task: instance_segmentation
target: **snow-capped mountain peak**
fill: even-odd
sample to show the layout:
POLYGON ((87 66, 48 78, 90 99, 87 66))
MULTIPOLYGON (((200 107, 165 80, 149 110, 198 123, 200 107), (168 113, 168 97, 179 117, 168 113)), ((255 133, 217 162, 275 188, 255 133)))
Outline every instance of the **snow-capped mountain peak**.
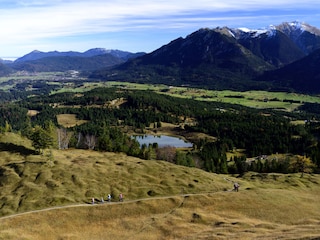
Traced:
POLYGON ((306 31, 312 34, 320 36, 320 30, 306 23, 297 21, 294 21, 290 22, 286 22, 281 24, 275 27, 280 31, 281 31, 288 35, 292 36, 296 36, 296 37, 306 31))
POLYGON ((271 25, 265 28, 257 29, 250 29, 245 27, 234 29, 230 29, 230 31, 234 37, 238 39, 257 38, 262 36, 263 35, 269 37, 273 37, 276 35, 277 31, 279 31, 290 37, 290 38, 294 40, 298 39, 301 35, 302 34, 306 32, 317 36, 320 36, 320 31, 319 29, 308 24, 303 22, 295 21, 291 21, 293 22, 285 22, 279 25, 275 26, 276 25, 271 25))
POLYGON ((268 26, 270 27, 259 29, 252 29, 246 28, 244 27, 235 29, 231 29, 231 31, 233 34, 237 39, 246 38, 257 38, 261 36, 262 35, 266 35, 269 37, 273 37, 276 33, 276 28, 272 25, 268 26))

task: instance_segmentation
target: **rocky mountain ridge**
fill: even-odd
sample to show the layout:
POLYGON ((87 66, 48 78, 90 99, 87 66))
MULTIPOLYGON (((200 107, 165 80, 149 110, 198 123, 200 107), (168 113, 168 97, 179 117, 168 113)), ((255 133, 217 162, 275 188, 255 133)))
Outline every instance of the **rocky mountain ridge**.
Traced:
POLYGON ((262 82, 255 81, 256 77, 268 72, 278 69, 306 57, 311 53, 320 47, 320 30, 307 24, 294 22, 290 23, 283 23, 277 26, 272 26, 265 29, 256 30, 242 29, 234 29, 226 27, 219 27, 211 29, 204 28, 190 34, 184 38, 178 38, 148 54, 128 61, 111 69, 107 69, 94 72, 91 76, 96 78, 117 80, 126 79, 133 81, 151 83, 162 83, 174 85, 186 85, 216 89, 232 89, 237 90, 260 89, 265 89, 270 88, 270 81, 262 82))

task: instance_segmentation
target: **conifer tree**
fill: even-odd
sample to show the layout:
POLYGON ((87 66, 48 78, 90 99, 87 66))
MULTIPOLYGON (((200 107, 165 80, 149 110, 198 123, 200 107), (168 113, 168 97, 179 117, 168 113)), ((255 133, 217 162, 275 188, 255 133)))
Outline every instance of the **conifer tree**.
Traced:
POLYGON ((53 140, 51 134, 39 126, 36 126, 31 136, 32 144, 32 145, 35 149, 37 151, 40 153, 42 153, 44 149, 45 149, 52 146, 53 142, 53 140))

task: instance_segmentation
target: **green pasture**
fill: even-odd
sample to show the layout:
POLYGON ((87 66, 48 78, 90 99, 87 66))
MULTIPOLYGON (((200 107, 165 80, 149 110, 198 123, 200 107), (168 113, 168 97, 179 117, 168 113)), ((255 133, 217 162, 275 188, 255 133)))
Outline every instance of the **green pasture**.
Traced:
MULTIPOLYGON (((256 91, 248 91, 242 92, 226 90, 221 91, 209 90, 186 87, 176 87, 163 85, 145 84, 122 82, 107 82, 105 83, 100 83, 99 86, 112 87, 120 87, 128 89, 145 90, 149 90, 175 97, 186 98, 190 98, 202 101, 211 101, 235 104, 243 105, 243 106, 262 109, 277 109, 287 111, 293 111, 304 103, 320 103, 320 96, 314 96, 294 93, 280 92, 256 91)), ((94 83, 89 83, 84 87, 88 88, 94 83)))
MULTIPOLYGON (((294 93, 282 92, 254 91, 246 91, 242 92, 227 90, 219 91, 185 87, 169 86, 161 84, 144 84, 124 82, 108 81, 110 82, 84 82, 80 84, 77 84, 77 78, 70 78, 68 83, 63 83, 60 89, 53 92, 50 94, 55 94, 65 92, 70 92, 79 93, 89 91, 95 88, 102 87, 113 87, 137 90, 148 90, 163 94, 181 98, 190 98, 201 101, 210 101, 242 105, 248 107, 262 109, 277 109, 285 111, 293 111, 304 103, 320 103, 320 96, 314 96, 294 93)), ((0 78, 0 83, 6 82, 13 79, 16 80, 47 80, 47 84, 58 84, 57 78, 61 77, 65 73, 58 73, 39 73, 35 75, 24 76, 17 74, 7 77, 0 78)), ((3 90, 7 90, 12 87, 5 85, 0 88, 3 90)))

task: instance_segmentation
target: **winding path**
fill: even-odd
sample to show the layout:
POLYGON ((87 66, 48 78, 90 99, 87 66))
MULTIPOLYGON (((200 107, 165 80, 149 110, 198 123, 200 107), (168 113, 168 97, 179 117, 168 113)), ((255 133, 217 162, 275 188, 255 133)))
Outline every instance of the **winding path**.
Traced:
MULTIPOLYGON (((77 207, 91 207, 101 205, 110 205, 121 204, 132 203, 142 201, 154 200, 161 199, 167 199, 175 197, 181 197, 185 198, 190 196, 194 196, 207 195, 222 192, 230 192, 234 190, 232 188, 231 190, 208 192, 185 194, 180 194, 168 196, 151 197, 147 198, 135 199, 131 200, 127 200, 123 202, 109 202, 90 204, 92 203, 69 204, 71 205, 58 206, 42 209, 29 211, 20 213, 18 213, 6 216, 0 217, 0 221, 6 219, 14 218, 15 217, 34 213, 50 211, 53 210, 70 208, 77 207)), ((233 181, 227 178, 224 178, 225 181, 232 182, 233 184, 233 181)))
POLYGON ((38 210, 34 210, 20 213, 18 213, 6 216, 0 217, 0 221, 3 220, 13 218, 19 216, 35 213, 44 212, 53 210, 70 208, 79 207, 91 207, 103 205, 114 205, 132 203, 142 201, 154 200, 161 199, 167 199, 175 197, 181 197, 185 198, 190 196, 194 196, 207 195, 220 192, 225 192, 223 191, 218 191, 216 192, 197 193, 191 194, 181 194, 169 196, 165 196, 155 197, 136 199, 132 200, 127 200, 123 202, 108 202, 91 204, 91 203, 74 204, 61 206, 52 207, 38 210))

